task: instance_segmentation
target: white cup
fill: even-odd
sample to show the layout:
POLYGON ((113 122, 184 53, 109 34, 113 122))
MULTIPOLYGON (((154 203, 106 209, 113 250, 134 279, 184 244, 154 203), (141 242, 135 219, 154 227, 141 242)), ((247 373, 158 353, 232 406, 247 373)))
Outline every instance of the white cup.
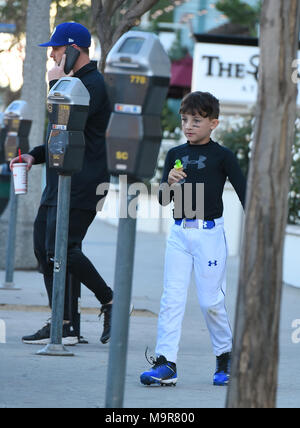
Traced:
POLYGON ((14 163, 13 166, 13 176, 15 192, 16 195, 25 194, 27 193, 28 173, 27 175, 27 163, 14 163))

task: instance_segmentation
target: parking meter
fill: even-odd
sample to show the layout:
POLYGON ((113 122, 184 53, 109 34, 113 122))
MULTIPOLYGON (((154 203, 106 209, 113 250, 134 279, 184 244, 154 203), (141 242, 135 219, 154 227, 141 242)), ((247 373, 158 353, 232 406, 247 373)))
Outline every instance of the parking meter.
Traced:
MULTIPOLYGON (((28 153, 29 149, 29 135, 32 123, 32 113, 26 101, 20 100, 16 100, 9 105, 4 112, 4 123, 5 129, 3 132, 5 133, 4 148, 4 159, 7 163, 17 156, 20 148, 22 153, 28 153)), ((16 240, 16 231, 18 204, 18 197, 16 196, 14 186, 12 180, 10 180, 10 196, 9 215, 8 230, 6 250, 5 277, 5 281, 3 287, 0 289, 12 290, 12 289, 16 290, 13 280, 14 273, 16 240)))
POLYGON ((88 91, 79 78, 65 77, 59 80, 53 87, 49 93, 47 106, 49 114, 49 118, 51 126, 51 130, 48 143, 49 167, 57 170, 59 174, 66 175, 70 175, 81 170, 84 156, 85 146, 84 135, 83 133, 88 115, 90 96, 88 91))
POLYGON ((170 78, 171 63, 157 36, 151 33, 134 31, 130 31, 123 35, 111 50, 108 56, 105 71, 105 77, 112 109, 112 113, 106 134, 108 166, 110 172, 116 175, 125 174, 136 179, 151 178, 154 174, 162 136, 161 123, 161 114, 168 90, 170 78))
MULTIPOLYGON (((171 65, 170 61, 157 36, 151 33, 131 31, 121 37, 109 53, 106 64, 105 75, 112 111, 106 134, 108 168, 111 173, 117 175, 125 174, 128 178, 126 194, 127 211, 134 197, 129 192, 129 182, 152 177, 155 172, 162 134, 161 125, 161 114, 169 86, 171 65)), ((124 390, 129 323, 128 317, 131 295, 135 246, 136 226, 136 218, 129 215, 119 219, 115 277, 114 284, 114 307, 112 315, 112 330, 107 379, 107 385, 106 408, 112 408, 122 407, 122 398, 124 394, 124 390)))
POLYGON ((6 128, 6 133, 4 145, 4 153, 6 162, 10 162, 13 158, 17 156, 19 148, 23 154, 29 152, 29 141, 28 139, 32 123, 32 114, 28 105, 26 101, 21 100, 17 100, 12 102, 7 108, 4 113, 4 124, 6 128))
POLYGON ((50 344, 37 353, 40 355, 67 356, 73 356, 62 344, 63 319, 64 311, 65 289, 67 269, 68 237, 72 175, 82 169, 85 149, 84 131, 89 110, 90 94, 80 79, 72 77, 62 77, 53 87, 49 93, 47 103, 51 128, 48 143, 48 152, 49 168, 57 170, 59 177, 58 183, 56 232, 53 281, 52 319, 51 324, 50 344))

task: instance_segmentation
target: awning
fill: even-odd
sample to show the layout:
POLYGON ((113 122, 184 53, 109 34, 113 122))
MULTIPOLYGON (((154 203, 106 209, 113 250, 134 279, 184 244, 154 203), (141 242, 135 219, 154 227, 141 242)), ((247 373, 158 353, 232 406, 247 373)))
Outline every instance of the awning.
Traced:
POLYGON ((188 53, 185 57, 180 60, 172 62, 171 71, 171 78, 169 91, 168 96, 170 98, 182 98, 186 93, 190 92, 191 88, 192 81, 193 59, 188 53))

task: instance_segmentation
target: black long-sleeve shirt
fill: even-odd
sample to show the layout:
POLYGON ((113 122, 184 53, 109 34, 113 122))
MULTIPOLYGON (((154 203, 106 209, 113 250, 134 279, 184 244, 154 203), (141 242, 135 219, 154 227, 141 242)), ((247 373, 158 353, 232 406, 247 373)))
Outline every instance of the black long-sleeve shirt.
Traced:
MULTIPOLYGON (((182 200, 176 198, 175 192, 171 192, 169 200, 163 201, 163 193, 160 189, 159 196, 159 200, 160 204, 164 205, 174 199, 174 218, 177 219, 186 217, 184 209, 184 184, 187 183, 192 183, 192 200, 188 202, 194 212, 196 209, 196 183, 204 183, 204 220, 212 220, 222 217, 223 213, 223 203, 222 198, 225 182, 228 177, 236 192, 244 208, 245 206, 246 180, 232 151, 211 140, 205 145, 193 145, 188 142, 185 144, 172 148, 168 153, 166 157, 164 170, 161 184, 167 183, 170 170, 174 168, 175 160, 180 159, 182 163, 184 171, 187 175, 185 182, 181 187, 182 189, 182 200), (176 203, 181 205, 179 210, 176 210, 176 203), (182 212, 180 216, 176 215, 176 212, 182 212)), ((187 218, 195 218, 195 216, 187 218)))
MULTIPOLYGON (((82 170, 72 176, 71 199, 71 208, 73 208, 96 211, 97 204, 101 197, 96 195, 96 188, 101 183, 109 182, 109 174, 107 168, 105 138, 105 134, 111 111, 108 97, 103 77, 97 69, 96 62, 92 61, 75 73, 74 76, 80 79, 90 93, 90 101, 87 121, 84 132, 85 142, 85 152, 82 170)), ((51 128, 49 124, 45 145, 35 147, 30 153, 35 159, 36 164, 46 163, 46 186, 42 196, 41 205, 53 206, 57 206, 58 174, 55 169, 50 169, 48 163, 48 140, 51 128)), ((50 88, 58 81, 56 80, 50 82, 50 88)))

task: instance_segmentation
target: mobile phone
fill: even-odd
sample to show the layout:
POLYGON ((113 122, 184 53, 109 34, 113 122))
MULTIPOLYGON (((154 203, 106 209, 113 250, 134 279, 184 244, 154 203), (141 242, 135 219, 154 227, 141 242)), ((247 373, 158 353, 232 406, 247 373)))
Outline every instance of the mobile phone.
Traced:
POLYGON ((67 46, 65 53, 66 55, 66 59, 64 69, 65 74, 69 74, 70 72, 73 68, 80 54, 80 51, 72 46, 67 46))

